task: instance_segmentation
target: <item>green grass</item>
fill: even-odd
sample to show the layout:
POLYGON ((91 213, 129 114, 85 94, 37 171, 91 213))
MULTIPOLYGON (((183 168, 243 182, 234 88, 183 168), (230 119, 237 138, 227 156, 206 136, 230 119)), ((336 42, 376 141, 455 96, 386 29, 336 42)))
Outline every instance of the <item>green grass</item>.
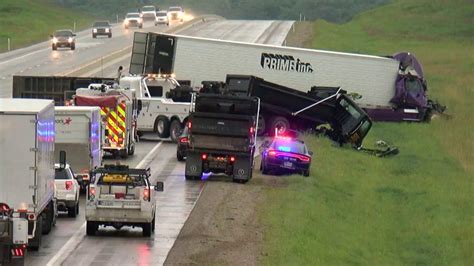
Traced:
POLYGON ((400 147, 400 154, 394 157, 380 159, 345 148, 341 149, 334 147, 328 139, 307 136, 307 143, 316 154, 313 161, 310 179, 299 176, 283 177, 289 185, 284 188, 266 188, 267 196, 261 219, 266 228, 265 235, 263 264, 308 264, 331 265, 360 264, 367 265, 474 265, 474 109, 472 105, 474 94, 473 84, 474 54, 474 6, 471 1, 434 1, 424 0, 416 1, 400 0, 388 5, 363 13, 347 24, 336 25, 321 21, 316 21, 313 48, 384 55, 404 50, 414 53, 423 64, 428 82, 430 95, 448 106, 451 119, 438 118, 428 123, 376 123, 365 141, 369 146, 377 140, 382 139, 400 147))
POLYGON ((89 16, 72 10, 59 7, 55 5, 49 0, 0 0, 0 52, 7 51, 7 39, 11 38, 11 49, 17 49, 37 42, 49 40, 49 36, 54 30, 66 28, 73 29, 74 25, 74 21, 76 21, 76 30, 84 29, 92 23, 93 19, 89 16))

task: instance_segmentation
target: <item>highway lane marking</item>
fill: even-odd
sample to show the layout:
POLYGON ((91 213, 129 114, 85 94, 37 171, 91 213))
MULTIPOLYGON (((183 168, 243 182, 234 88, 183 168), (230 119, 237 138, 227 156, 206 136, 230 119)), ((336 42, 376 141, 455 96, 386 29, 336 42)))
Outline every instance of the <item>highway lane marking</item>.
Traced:
POLYGON ((25 54, 21 56, 16 57, 2 62, 0 62, 0 65, 2 65, 19 59, 30 56, 31 55, 41 52, 45 50, 49 50, 49 48, 45 48, 47 49, 42 49, 38 50, 25 54))
MULTIPOLYGON (((56 254, 53 258, 48 261, 47 266, 61 265, 78 245, 82 242, 85 236, 85 232, 86 223, 85 221, 82 225, 66 243, 56 254)), ((161 140, 140 162, 135 168, 143 168, 153 155, 163 142, 161 140)))

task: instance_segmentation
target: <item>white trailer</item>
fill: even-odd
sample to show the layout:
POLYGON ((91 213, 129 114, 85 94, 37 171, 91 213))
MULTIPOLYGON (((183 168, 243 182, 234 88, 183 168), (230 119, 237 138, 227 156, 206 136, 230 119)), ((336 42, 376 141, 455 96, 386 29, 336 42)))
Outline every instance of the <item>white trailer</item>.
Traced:
POLYGON ((99 107, 74 106, 55 106, 56 131, 55 152, 56 163, 59 161, 59 151, 65 151, 67 155, 67 161, 73 170, 76 178, 80 178, 85 182, 80 186, 83 187, 89 183, 90 177, 90 172, 96 167, 102 166, 102 150, 101 146, 102 140, 102 127, 101 116, 99 107))
POLYGON ((38 249, 41 242, 41 235, 49 232, 54 224, 57 215, 54 197, 54 153, 55 131, 54 104, 52 100, 21 99, 0 99, 0 149, 3 153, 0 160, 0 202, 8 204, 14 210, 13 217, 20 217, 28 220, 28 246, 34 249, 38 249))
MULTIPOLYGON (((204 81, 225 81, 226 74, 253 75, 274 83, 299 90, 307 93, 313 86, 322 87, 339 87, 348 92, 362 96, 354 101, 361 107, 367 109, 393 109, 402 104, 394 103, 393 99, 396 94, 396 84, 399 79, 401 66, 400 58, 393 58, 290 47, 237 42, 176 35, 152 33, 135 33, 130 69, 131 74, 147 74, 154 73, 175 75, 179 80, 190 80, 192 86, 197 87, 204 81)), ((412 105, 421 109, 426 108, 426 97, 423 80, 421 66, 412 55, 409 56, 412 64, 410 75, 420 75, 421 79, 409 87, 417 91, 413 93, 412 105)))

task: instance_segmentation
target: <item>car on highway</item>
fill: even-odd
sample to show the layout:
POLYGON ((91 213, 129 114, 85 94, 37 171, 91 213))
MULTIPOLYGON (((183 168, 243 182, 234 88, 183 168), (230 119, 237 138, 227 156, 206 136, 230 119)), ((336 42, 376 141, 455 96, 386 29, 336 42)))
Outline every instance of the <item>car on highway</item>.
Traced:
POLYGON ((183 130, 183 131, 179 137, 177 145, 177 160, 180 161, 184 161, 187 153, 189 140, 189 128, 186 126, 183 130))
POLYGON ((151 6, 151 5, 149 6, 143 6, 140 14, 144 21, 150 20, 155 21, 156 19, 156 14, 157 10, 155 6, 151 6))
POLYGON ((171 6, 173 7, 169 7, 168 12, 168 17, 170 21, 174 20, 178 20, 182 22, 184 21, 184 10, 182 7, 178 6, 171 6))
POLYGON ((155 26, 157 26, 159 24, 165 24, 169 26, 169 22, 168 15, 167 11, 157 11, 156 13, 155 26))
POLYGON ((309 151, 303 140, 290 136, 280 136, 276 135, 272 141, 265 141, 263 144, 263 150, 261 154, 261 162, 260 169, 262 174, 266 175, 272 172, 284 173, 300 173, 306 176, 310 176, 310 167, 313 152, 309 151))
POLYGON ((143 26, 143 20, 140 15, 140 13, 127 13, 126 17, 123 23, 124 28, 127 29, 130 27, 135 27, 142 28, 143 26))
POLYGON ((80 186, 74 175, 74 174, 69 164, 63 165, 59 164, 55 164, 55 178, 54 182, 55 186, 55 196, 57 204, 58 211, 67 211, 69 217, 76 217, 79 213, 79 200, 80 186))
POLYGON ((100 168, 96 168, 92 173, 92 181, 88 188, 86 204, 86 235, 95 235, 99 229, 99 225, 108 226, 112 226, 119 231, 124 226, 141 227, 143 236, 148 237, 155 231, 155 221, 156 199, 153 191, 163 191, 163 182, 159 182, 153 187, 149 179, 151 176, 150 168, 146 169, 134 169, 130 168, 126 165, 106 165, 100 168))
POLYGON ((52 50, 57 50, 58 47, 67 47, 71 49, 71 50, 75 50, 76 42, 76 38, 75 40, 76 34, 71 30, 57 30, 51 35, 49 36, 53 39, 51 40, 52 44, 52 50))
POLYGON ((112 36, 112 28, 109 22, 107 21, 95 21, 92 27, 92 37, 95 38, 100 35, 104 35, 109 37, 107 38, 111 38, 112 36))

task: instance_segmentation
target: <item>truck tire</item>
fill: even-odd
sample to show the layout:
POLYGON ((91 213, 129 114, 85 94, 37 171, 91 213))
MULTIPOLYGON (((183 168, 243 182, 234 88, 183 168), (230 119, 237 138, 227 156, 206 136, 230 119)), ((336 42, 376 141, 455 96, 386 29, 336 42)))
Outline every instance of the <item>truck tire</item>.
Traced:
POLYGON ((75 44, 72 44, 70 49, 73 50, 75 50, 75 44))
POLYGON ((57 46, 53 44, 52 46, 52 50, 57 50, 57 46))
POLYGON ((183 129, 182 125, 179 120, 176 119, 171 122, 169 131, 170 133, 171 140, 175 143, 177 143, 181 134, 183 129))
POLYGON ((34 251, 38 251, 41 245, 42 240, 43 220, 42 216, 40 215, 39 215, 36 222, 36 227, 35 234, 32 240, 28 242, 28 247, 29 249, 34 251))
POLYGON ((268 128, 270 135, 274 135, 275 133, 275 128, 277 128, 279 129, 279 133, 283 133, 288 132, 288 131, 290 128, 290 124, 287 118, 286 118, 282 116, 273 116, 270 122, 270 127, 268 128))
POLYGON ((183 155, 178 151, 177 152, 177 160, 180 161, 180 162, 185 160, 183 155))
POLYGON ((128 158, 128 147, 127 149, 123 149, 119 151, 119 156, 124 159, 128 158))
POLYGON ((128 151, 128 155, 133 155, 135 151, 135 144, 130 144, 129 147, 128 151))
POLYGON ((151 222, 149 223, 144 223, 142 226, 143 231, 142 233, 144 237, 150 237, 151 235, 152 228, 152 224, 151 222))
POLYGON ((97 37, 94 33, 92 36, 92 38, 96 38, 97 37))
POLYGON ((87 221, 86 224, 86 234, 89 236, 94 236, 96 233, 98 229, 98 224, 95 222, 91 221, 87 221))
POLYGON ((79 206, 77 202, 73 207, 68 208, 68 217, 76 218, 75 217, 77 216, 78 212, 78 208, 79 206))
POLYGON ((157 118, 155 122, 155 128, 157 133, 160 138, 168 138, 170 133, 170 124, 168 118, 163 116, 161 116, 157 118))
POLYGON ((155 223, 156 219, 155 218, 156 214, 155 214, 152 221, 152 225, 150 226, 152 226, 151 230, 153 231, 151 232, 155 232, 155 223))
POLYGON ((42 221, 42 234, 46 234, 45 235, 49 234, 52 229, 54 222, 54 204, 52 199, 45 210, 42 221))

